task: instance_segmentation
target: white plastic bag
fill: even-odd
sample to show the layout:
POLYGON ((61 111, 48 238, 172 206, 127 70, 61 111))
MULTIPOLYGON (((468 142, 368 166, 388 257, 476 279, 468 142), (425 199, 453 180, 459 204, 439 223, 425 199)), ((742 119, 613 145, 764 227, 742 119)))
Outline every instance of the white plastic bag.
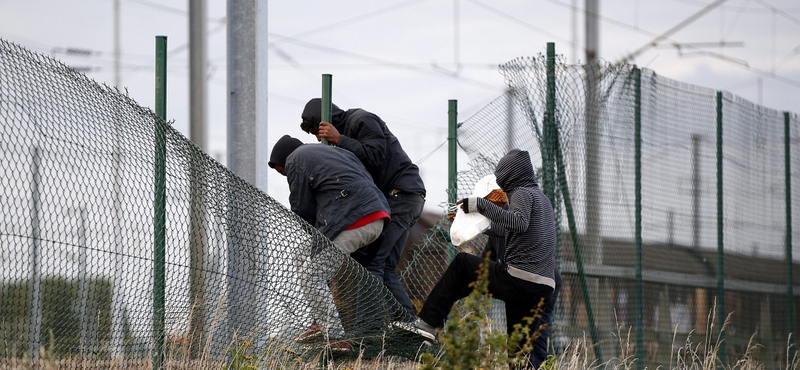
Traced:
MULTIPOLYGON (((491 224, 490 220, 478 212, 465 213, 459 205, 456 211, 456 215, 450 229, 451 244, 458 246, 474 238, 489 228, 491 224)), ((500 189, 496 182, 495 175, 487 175, 476 182, 475 188, 472 193, 471 197, 481 198, 484 197, 496 189, 500 189)))
POLYGON ((451 244, 458 246, 474 238, 490 227, 491 221, 480 213, 476 212, 466 213, 459 207, 458 207, 455 218, 450 228, 451 244))

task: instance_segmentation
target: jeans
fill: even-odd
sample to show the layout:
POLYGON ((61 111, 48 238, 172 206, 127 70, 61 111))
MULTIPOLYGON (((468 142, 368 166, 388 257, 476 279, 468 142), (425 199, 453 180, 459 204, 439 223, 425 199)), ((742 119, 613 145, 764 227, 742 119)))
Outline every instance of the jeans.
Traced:
POLYGON ((383 230, 383 240, 376 253, 366 267, 375 276, 383 283, 396 299, 406 310, 413 319, 415 315, 415 310, 396 273, 396 268, 400 261, 407 240, 412 228, 419 218, 423 210, 425 200, 422 195, 413 193, 399 192, 393 195, 387 195, 387 199, 391 213, 391 222, 383 230))
POLYGON ((319 255, 308 256, 297 254, 292 256, 292 260, 301 278, 299 284, 304 297, 307 302, 309 312, 312 320, 312 324, 316 324, 323 328, 327 336, 338 338, 345 336, 345 331, 331 289, 328 285, 340 267, 337 263, 329 264, 320 262, 319 255))
POLYGON ((355 229, 341 231, 338 236, 332 240, 334 244, 338 249, 347 254, 350 254, 362 248, 367 247, 372 243, 379 238, 384 226, 385 219, 379 219, 355 229))

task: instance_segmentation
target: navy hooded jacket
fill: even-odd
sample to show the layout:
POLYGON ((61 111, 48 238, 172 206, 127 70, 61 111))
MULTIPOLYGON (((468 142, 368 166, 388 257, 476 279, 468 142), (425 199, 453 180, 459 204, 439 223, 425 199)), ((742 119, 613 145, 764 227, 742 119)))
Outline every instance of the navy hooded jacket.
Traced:
MULTIPOLYGON (((384 121, 374 114, 359 108, 344 111, 332 103, 331 116, 331 123, 341 134, 337 146, 346 149, 355 154, 372 176, 375 183, 383 193, 387 194, 394 189, 425 195, 425 189, 424 184, 419 174, 419 169, 410 159, 398 140, 390 131, 384 121)), ((321 121, 321 102, 320 98, 314 98, 307 103, 301 117, 304 123, 318 126, 321 121)), ((302 128, 307 131, 307 127, 302 128)))
MULTIPOLYGON (((353 153, 343 149, 319 144, 308 144, 298 145, 287 141, 289 154, 285 157, 285 165, 279 158, 273 163, 284 166, 290 190, 289 202, 292 210, 302 218, 319 230, 323 235, 332 240, 348 227, 368 214, 381 211, 390 214, 389 203, 373 182, 371 177, 353 153)), ((279 153, 285 149, 281 144, 285 142, 280 140, 273 150, 279 153)))

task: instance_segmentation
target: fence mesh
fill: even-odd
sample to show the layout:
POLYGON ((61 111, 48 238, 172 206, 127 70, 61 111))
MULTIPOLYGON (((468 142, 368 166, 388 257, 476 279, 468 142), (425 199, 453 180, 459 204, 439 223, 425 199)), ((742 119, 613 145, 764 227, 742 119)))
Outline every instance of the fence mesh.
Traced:
MULTIPOLYGON (((666 79, 651 71, 599 62, 589 65, 568 65, 553 55, 550 69, 546 55, 516 59, 500 66, 510 91, 459 125, 458 143, 470 157, 470 169, 458 173, 458 198, 469 196, 476 181, 493 171, 494 164, 511 147, 530 151, 542 189, 552 199, 558 218, 559 245, 556 256, 565 281, 551 329, 551 350, 558 353, 568 344, 587 337, 593 345, 595 359, 605 361, 630 355, 641 359, 641 366, 665 365, 692 334, 702 352, 718 346, 722 358, 732 363, 743 357, 751 337, 764 347, 755 348, 754 359, 771 367, 785 367, 791 334, 797 330, 797 248, 798 228, 791 225, 800 203, 796 194, 799 164, 800 122, 797 115, 764 108, 730 94, 666 79), (723 324, 722 344, 715 343, 723 324)), ((431 238, 421 249, 420 268, 429 272, 432 266, 423 264, 431 250, 444 251, 448 240, 431 238)), ((462 249, 479 251, 485 241, 479 238, 462 249)), ((419 269, 405 272, 409 284, 420 275, 419 269)), ((436 229, 447 230, 447 222, 442 220, 436 229)), ((493 314, 496 321, 502 320, 502 310, 493 314)))
POLYGON ((126 361, 121 366, 154 361, 206 361, 209 366, 228 361, 231 352, 246 347, 249 354, 274 351, 302 358, 349 348, 351 353, 377 353, 388 347, 398 355, 415 354, 419 344, 402 337, 398 345, 387 325, 405 312, 381 283, 290 210, 230 172, 149 110, 113 88, 97 84, 55 60, 0 39, 0 247, 0 358, 39 360, 43 357, 126 361), (159 159, 166 166, 165 253, 160 257, 154 247, 154 184, 159 159), (321 341, 299 344, 294 340, 314 322, 324 329, 321 341), (156 155, 157 128, 166 131, 166 157, 156 155))
MULTIPOLYGON (((0 205, 3 214, 0 224, 0 360, 86 359, 121 367, 149 367, 163 344, 166 361, 197 367, 218 367, 231 361, 231 353, 246 347, 249 354, 309 358, 349 346, 358 354, 414 357, 419 346, 387 326, 405 311, 378 281, 285 207, 228 171, 150 111, 114 89, 96 83, 52 59, 0 40, 0 205), (166 170, 166 246, 163 258, 155 250, 155 169, 163 159, 166 170), (316 321, 326 333, 324 341, 300 344, 295 339, 316 321), (157 131, 166 131, 166 157, 156 156, 157 131), (163 337, 158 321, 163 312, 163 337)), ((459 145, 470 157, 470 167, 457 175, 457 198, 468 197, 476 180, 493 171, 496 161, 513 147, 530 151, 540 184, 556 209, 559 240, 556 258, 565 281, 551 328, 551 350, 558 354, 568 343, 588 336, 598 361, 621 357, 619 337, 628 337, 643 365, 669 365, 673 351, 688 338, 717 334, 724 318, 726 358, 739 359, 752 335, 761 344, 754 356, 769 368, 785 367, 787 341, 799 323, 795 285, 800 281, 794 255, 799 229, 791 226, 800 204, 790 189, 798 189, 800 125, 797 115, 767 109, 727 93, 681 83, 629 65, 567 65, 561 58, 540 56, 510 61, 500 67, 510 90, 458 126, 459 145)), ((418 309, 456 251, 480 252, 485 241, 481 236, 457 249, 448 243, 449 222, 442 218, 408 251, 400 267, 401 280, 418 309)), ((497 302, 491 315, 503 329, 503 307, 497 302)))

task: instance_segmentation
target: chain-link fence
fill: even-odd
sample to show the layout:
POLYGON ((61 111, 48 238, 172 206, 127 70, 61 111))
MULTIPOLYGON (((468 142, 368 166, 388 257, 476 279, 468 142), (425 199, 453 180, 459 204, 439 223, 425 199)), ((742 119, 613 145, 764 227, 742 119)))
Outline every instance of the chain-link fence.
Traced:
MULTIPOLYGON (((114 89, 96 83, 56 61, 0 39, 0 208, 0 337, 0 359, 88 359, 121 367, 149 367, 155 360, 199 367, 220 367, 246 342, 251 354, 309 357, 328 352, 415 356, 419 345, 387 329, 405 311, 376 279, 288 209, 231 173, 150 111, 114 89), (159 230, 155 190, 160 166, 165 168, 165 225, 159 230), (297 339, 314 322, 323 329, 322 340, 298 344, 297 339), (164 234, 164 254, 155 246, 158 233, 164 234), (163 131, 165 156, 156 150, 163 131)), ((530 151, 539 182, 556 209, 559 240, 557 259, 565 281, 552 326, 551 345, 556 353, 576 338, 589 337, 598 361, 621 356, 618 334, 628 337, 643 365, 663 365, 688 336, 716 336, 726 318, 722 355, 737 360, 753 334, 760 363, 783 368, 788 339, 797 327, 797 277, 792 248, 799 233, 790 220, 800 205, 789 189, 798 189, 800 122, 796 114, 773 111, 726 93, 684 84, 629 65, 568 65, 552 54, 518 59, 500 66, 510 90, 459 126, 458 143, 470 156, 470 169, 458 173, 458 199, 469 195, 476 180, 493 171, 495 162, 513 147, 530 151)), ((401 265, 401 279, 414 303, 419 308, 457 250, 448 243, 449 223, 443 218, 410 250, 401 265)), ((479 252, 485 240, 479 237, 458 249, 479 252)), ((502 304, 492 315, 502 329, 502 304)))
MULTIPOLYGON (((458 126, 458 143, 470 157, 470 170, 458 172, 458 199, 468 196, 477 180, 493 171, 495 162, 513 147, 530 151, 540 185, 556 207, 560 240, 556 256, 565 281, 551 329, 551 347, 556 353, 569 343, 585 337, 593 344, 595 358, 602 361, 622 358, 624 341, 642 366, 667 365, 688 337, 704 351, 716 346, 722 358, 734 362, 742 357, 752 335, 756 344, 754 358, 769 368, 785 367, 791 334, 797 329, 798 282, 796 248, 798 228, 791 225, 800 203, 796 193, 800 164, 800 122, 797 115, 768 109, 729 94, 660 77, 653 71, 598 62, 590 65, 567 65, 554 54, 514 60, 500 66, 510 91, 458 126), (716 343, 723 323, 722 342, 716 343)), ((405 282, 418 300, 423 298, 436 274, 421 280, 419 271, 440 271, 437 262, 446 259, 448 222, 442 219, 412 260, 415 270, 405 272, 405 282)), ((480 252, 485 240, 478 238, 463 249, 480 252)))
POLYGON ((247 348, 248 355, 275 351, 303 358, 326 352, 368 356, 389 349, 388 353, 413 357, 420 343, 392 336, 389 323, 407 314, 379 281, 290 210, 227 170, 148 109, 142 108, 120 91, 98 84, 55 60, 0 39, 0 225, 0 358, 32 361, 73 358, 115 362, 120 367, 168 362, 214 367, 231 360, 231 353, 247 348), (322 331, 309 338, 297 338, 315 323, 322 331), (163 180, 166 202, 156 202, 159 179, 163 180), (165 212, 166 225, 158 225, 157 211, 165 212), (156 248, 158 235, 163 235, 163 248, 156 248))

